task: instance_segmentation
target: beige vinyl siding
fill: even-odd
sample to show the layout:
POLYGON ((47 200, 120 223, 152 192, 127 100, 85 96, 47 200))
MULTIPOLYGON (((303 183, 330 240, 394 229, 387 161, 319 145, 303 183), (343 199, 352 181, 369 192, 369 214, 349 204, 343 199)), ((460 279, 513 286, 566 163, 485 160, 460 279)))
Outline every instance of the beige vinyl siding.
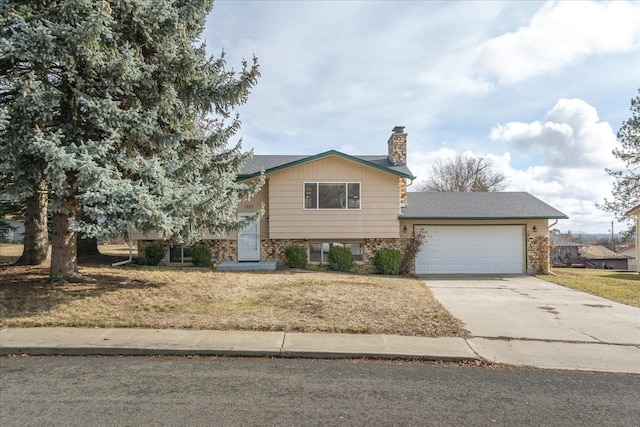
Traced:
MULTIPOLYGON (((254 212, 260 209, 261 206, 264 205, 264 214, 259 223, 261 238, 264 239, 269 238, 269 234, 267 218, 269 210, 269 180, 267 179, 258 193, 254 197, 247 201, 239 204, 236 210, 238 212, 254 212)), ((227 238, 236 239, 238 234, 234 232, 229 234, 228 236, 223 236, 209 237, 212 238, 227 238)))
POLYGON ((391 238, 398 237, 399 192, 397 176, 336 156, 330 156, 315 161, 275 172, 269 175, 269 237, 273 239, 334 239, 391 238), (360 182, 360 209, 329 210, 304 209, 303 186, 305 182, 360 182))

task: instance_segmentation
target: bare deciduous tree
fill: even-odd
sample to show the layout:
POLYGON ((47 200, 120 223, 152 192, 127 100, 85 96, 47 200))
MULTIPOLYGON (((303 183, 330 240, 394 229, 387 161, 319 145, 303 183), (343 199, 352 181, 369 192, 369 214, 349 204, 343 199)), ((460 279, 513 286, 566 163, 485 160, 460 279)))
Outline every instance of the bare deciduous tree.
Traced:
POLYGON ((500 191, 505 188, 505 177, 502 173, 495 171, 491 162, 483 156, 476 157, 469 155, 464 155, 460 154, 447 162, 437 161, 432 165, 430 178, 426 181, 422 183, 421 191, 442 192, 491 192, 500 191))

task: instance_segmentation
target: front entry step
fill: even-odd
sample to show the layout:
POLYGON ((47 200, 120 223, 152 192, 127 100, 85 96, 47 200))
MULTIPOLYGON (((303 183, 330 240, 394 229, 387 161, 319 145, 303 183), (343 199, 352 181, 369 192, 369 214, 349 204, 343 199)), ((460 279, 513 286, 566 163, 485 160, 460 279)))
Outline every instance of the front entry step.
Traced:
POLYGON ((218 264, 217 271, 262 271, 266 270, 269 271, 273 271, 277 270, 278 266, 278 260, 266 260, 264 261, 249 262, 229 261, 224 261, 218 264))

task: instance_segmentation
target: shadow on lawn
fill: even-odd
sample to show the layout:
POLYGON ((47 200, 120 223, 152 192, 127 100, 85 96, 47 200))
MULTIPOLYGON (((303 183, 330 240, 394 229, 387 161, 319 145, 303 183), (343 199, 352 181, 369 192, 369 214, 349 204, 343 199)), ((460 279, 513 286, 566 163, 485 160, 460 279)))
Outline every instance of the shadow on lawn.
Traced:
POLYGON ((147 289, 164 287, 164 283, 131 279, 124 270, 114 268, 107 274, 82 272, 92 282, 82 283, 49 283, 49 268, 45 266, 3 266, 0 270, 0 323, 5 323, 7 319, 28 316, 32 316, 54 310, 59 306, 77 300, 92 298, 126 289, 147 289))
POLYGON ((624 280, 639 281, 640 283, 640 274, 634 273, 635 272, 631 272, 627 273, 619 273, 605 274, 599 277, 604 277, 606 278, 624 280))

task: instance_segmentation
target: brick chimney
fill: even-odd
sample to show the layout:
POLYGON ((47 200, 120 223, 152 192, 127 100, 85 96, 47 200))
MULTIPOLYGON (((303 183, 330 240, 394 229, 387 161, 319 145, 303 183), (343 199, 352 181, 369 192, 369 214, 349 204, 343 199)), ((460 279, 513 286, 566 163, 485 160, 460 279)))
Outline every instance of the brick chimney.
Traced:
MULTIPOLYGON (((404 132, 404 126, 397 126, 393 128, 392 133, 388 141, 388 159, 392 164, 397 165, 406 164, 407 160, 407 133, 404 132)), ((400 206, 405 207, 407 204, 407 187, 405 179, 399 176, 398 180, 400 201, 400 206)))
POLYGON ((407 160, 407 135, 404 131, 404 126, 397 126, 393 128, 392 133, 388 141, 388 158, 393 165, 406 164, 407 160))

